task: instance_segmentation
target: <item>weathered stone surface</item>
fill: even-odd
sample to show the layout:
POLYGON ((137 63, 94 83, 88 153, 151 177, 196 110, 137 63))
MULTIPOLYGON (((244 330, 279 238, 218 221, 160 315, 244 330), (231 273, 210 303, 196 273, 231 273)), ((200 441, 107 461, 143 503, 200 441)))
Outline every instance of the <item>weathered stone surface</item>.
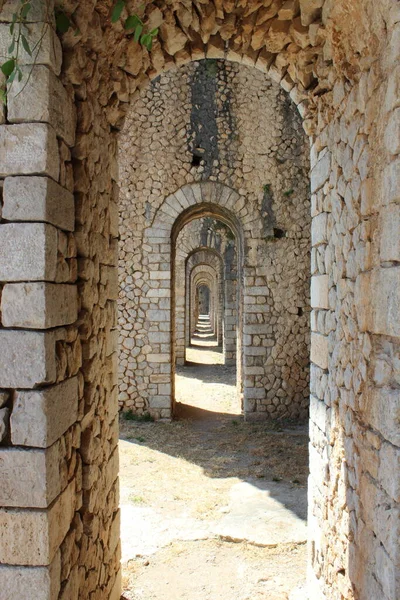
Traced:
POLYGON ((2 484, 0 491, 0 505, 6 507, 47 508, 61 491, 61 481, 60 466, 61 462, 60 447, 56 444, 47 450, 25 450, 14 448, 0 448, 0 473, 2 484))
POLYGON ((10 221, 41 221, 49 223, 68 231, 73 231, 75 218, 74 211, 74 199, 73 194, 48 177, 7 177, 4 182, 4 193, 3 218, 10 221))
POLYGON ((322 213, 313 218, 311 228, 311 234, 312 246, 316 246, 327 242, 327 213, 322 213))
POLYGON ((37 510, 33 511, 12 509, 0 509, 0 562, 10 565, 45 566, 51 563, 61 543, 69 529, 75 509, 75 484, 71 483, 66 489, 53 503, 48 510, 37 510))
POLYGON ((49 387, 42 390, 22 391, 17 392, 11 419, 11 429, 12 441, 14 445, 31 446, 45 448, 52 444, 76 421, 78 414, 78 379, 74 377, 54 386, 49 387))
POLYGON ((56 275, 57 257, 57 231, 52 225, 39 223, 12 223, 0 225, 0 281, 54 280, 56 275))
POLYGON ((311 306, 314 308, 329 308, 329 279, 328 275, 321 275, 317 276, 313 276, 311 279, 311 306))
MULTIPOLYGON (((365 417, 372 426, 382 434, 382 436, 392 444, 398 447, 400 446, 400 395, 397 389, 383 388, 375 388, 367 391, 365 395, 364 404, 363 408, 365 417)), ((393 480, 392 490, 394 485, 397 485, 397 478, 393 480)), ((392 475, 395 473, 392 470, 392 475)))
POLYGON ((328 369, 328 337, 315 333, 311 333, 311 361, 323 369, 328 369))
POLYGON ((7 600, 46 600, 56 600, 59 594, 61 579, 61 566, 60 555, 58 552, 49 567, 16 567, 0 565, 0 589, 7 590, 7 600))
POLYGON ((23 67, 23 80, 15 82, 8 97, 8 121, 12 123, 40 122, 50 124, 58 136, 62 138, 68 145, 72 146, 75 138, 76 119, 75 110, 71 100, 61 82, 48 67, 38 65, 30 75, 31 67, 23 67))
POLYGON ((330 174, 331 162, 331 156, 329 152, 326 152, 320 160, 316 164, 313 168, 311 172, 311 190, 313 194, 315 192, 322 187, 329 178, 330 174))
POLYGON ((39 174, 48 175, 54 179, 58 180, 60 166, 58 144, 57 145, 56 133, 52 127, 46 124, 36 123, 25 123, 23 124, 2 126, 0 129, 0 175, 5 176, 23 174, 39 174))
POLYGON ((77 318, 78 313, 77 298, 77 288, 73 285, 54 284, 41 282, 8 284, 4 286, 1 301, 1 319, 4 327, 18 327, 32 329, 45 329, 73 323, 77 318))
MULTIPOLYGON (((41 39, 41 43, 38 46, 40 52, 33 52, 30 56, 21 46, 19 59, 20 65, 30 65, 34 64, 41 65, 45 65, 52 69, 58 75, 61 69, 62 58, 61 43, 55 31, 52 27, 47 27, 44 31, 42 23, 32 23, 29 27, 29 41, 33 49, 41 39)), ((10 44, 9 25, 6 23, 0 23, 0 54, 3 56, 8 56, 8 49, 10 44)), ((15 12, 15 7, 11 10, 15 12)))
POLYGON ((54 382, 56 378, 55 333, 51 332, 42 333, 34 331, 0 330, 0 385, 7 388, 31 388, 39 384, 54 382))
POLYGON ((400 237, 398 234, 400 230, 400 206, 391 204, 387 207, 384 207, 381 213, 381 230, 382 232, 380 248, 380 257, 382 262, 391 261, 400 262, 400 237))
POLYGON ((391 114, 389 118, 385 133, 385 144, 388 151, 392 154, 400 154, 400 108, 396 108, 391 114))
POLYGON ((306 26, 310 24, 317 19, 321 12, 321 9, 324 3, 324 0, 300 0, 300 4, 301 18, 302 24, 306 26))
POLYGON ((371 299, 372 305, 372 325, 371 330, 376 333, 392 336, 400 337, 400 269, 399 267, 383 268, 374 273, 372 287, 374 294, 371 299))

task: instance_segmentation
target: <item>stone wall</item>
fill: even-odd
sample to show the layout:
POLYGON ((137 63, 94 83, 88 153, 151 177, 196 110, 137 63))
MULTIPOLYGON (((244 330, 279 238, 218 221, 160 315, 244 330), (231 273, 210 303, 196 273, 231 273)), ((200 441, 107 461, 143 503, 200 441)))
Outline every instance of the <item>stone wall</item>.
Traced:
MULTIPOLYGON (((169 265, 170 240, 167 230, 192 202, 184 198, 190 191, 172 196, 182 186, 196 182, 209 182, 211 195, 200 197, 195 203, 228 205, 218 197, 221 183, 238 192, 238 198, 231 210, 242 233, 241 265, 242 345, 240 356, 243 365, 244 411, 248 414, 273 417, 306 416, 308 404, 308 345, 309 341, 308 308, 309 237, 308 154, 299 115, 285 94, 264 75, 246 67, 215 60, 190 63, 176 71, 162 75, 140 94, 127 118, 120 144, 121 207, 120 212, 120 337, 121 405, 165 417, 170 417, 171 396, 164 391, 172 388, 173 373, 170 368, 171 336, 170 271, 179 272, 179 265, 169 265), (156 295, 153 283, 162 280, 162 297, 156 295), (138 119, 143 119, 140 138, 136 135, 138 119)), ((181 242, 178 235, 176 245, 178 254, 181 242)), ((227 316, 231 321, 236 318, 233 313, 227 316)), ((183 295, 178 304, 183 307, 183 295)))

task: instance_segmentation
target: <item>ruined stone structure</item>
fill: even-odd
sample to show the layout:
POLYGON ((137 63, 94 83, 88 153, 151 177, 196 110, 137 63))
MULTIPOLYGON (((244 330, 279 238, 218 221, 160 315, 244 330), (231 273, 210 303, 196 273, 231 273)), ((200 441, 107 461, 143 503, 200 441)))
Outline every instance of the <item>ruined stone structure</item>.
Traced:
MULTIPOLYGON (((120 403, 127 407, 150 412, 157 418, 170 418, 173 399, 173 370, 171 366, 171 352, 176 350, 178 362, 182 362, 184 351, 182 327, 185 315, 177 314, 172 332, 171 308, 183 312, 185 289, 177 290, 176 282, 184 282, 182 224, 207 215, 226 223, 236 241, 237 255, 238 299, 232 298, 226 315, 228 330, 238 318, 240 388, 245 414, 253 416, 305 416, 308 403, 309 321, 309 255, 310 243, 308 173, 308 151, 299 116, 286 94, 264 74, 248 67, 216 60, 194 62, 156 78, 138 97, 127 117, 120 145, 121 189, 121 240, 120 265, 122 288, 120 303, 121 342, 120 365, 122 385, 120 403), (138 119, 145 117, 140 136, 135 135, 138 119), (170 280, 172 273, 175 279, 175 293, 170 280)), ((233 335, 228 350, 230 364, 236 360, 233 335)), ((193 241, 190 250, 200 243, 193 241)))
MULTIPOLYGON (((42 29, 43 2, 35 0, 29 35, 44 38, 29 83, 16 81, 0 117, 0 174, 3 180, 0 231, 1 321, 0 340, 0 591, 10 600, 118 600, 120 592, 117 440, 118 436, 117 332, 134 330, 132 350, 139 348, 150 383, 140 382, 121 356, 122 374, 130 379, 127 392, 155 413, 170 410, 170 395, 161 388, 173 374, 163 355, 172 355, 171 276, 176 260, 173 251, 181 228, 194 218, 211 217, 227 222, 235 233, 244 285, 251 291, 261 277, 262 294, 244 296, 238 320, 245 347, 246 322, 245 299, 260 296, 260 307, 270 303, 276 340, 284 310, 307 330, 306 305, 290 303, 291 312, 279 290, 285 257, 281 244, 292 242, 301 263, 311 248, 311 368, 309 526, 309 598, 332 600, 396 600, 400 595, 399 438, 400 260, 400 69, 398 63, 400 8, 397 0, 372 0, 156 1, 142 8, 131 2, 128 10, 144 10, 143 19, 161 31, 150 53, 110 20, 111 1, 62 2, 75 24, 60 42, 51 26, 42 29), (220 61, 206 91, 223 103, 213 125, 218 144, 203 145, 201 124, 204 114, 198 102, 205 58, 220 61), (296 125, 295 104, 310 145, 311 245, 306 226, 305 144, 296 125), (121 240, 119 261, 131 268, 121 280, 119 317, 116 312, 118 234, 121 240), (158 312, 155 330, 145 327, 150 309, 158 312), (150 257, 160 254, 157 271, 149 269, 150 257), (209 153, 204 165, 196 147, 209 153), (162 113, 171 115, 171 123, 162 123, 162 113), (122 188, 118 223, 118 184, 122 188), (167 336, 150 341, 150 332, 167 336), (163 147, 161 163, 155 156, 163 147)), ((17 1, 0 1, 1 55, 8 53, 10 23, 17 1)), ((283 391, 294 367, 290 356, 271 356, 272 367, 283 391)), ((273 371, 268 374, 263 398, 248 397, 247 412, 265 407, 273 371)), ((302 267, 293 287, 306 286, 306 268, 302 267)))

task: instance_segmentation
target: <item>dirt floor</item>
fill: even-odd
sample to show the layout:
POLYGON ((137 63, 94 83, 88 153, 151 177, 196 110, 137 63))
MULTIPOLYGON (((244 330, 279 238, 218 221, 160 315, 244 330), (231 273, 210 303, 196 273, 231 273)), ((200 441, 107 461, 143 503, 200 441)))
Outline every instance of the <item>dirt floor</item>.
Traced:
POLYGON ((120 462, 122 530, 123 599, 132 600, 305 600, 304 587, 306 559, 305 531, 307 466, 307 432, 304 427, 291 423, 244 423, 241 417, 235 385, 235 369, 223 366, 221 353, 211 345, 191 349, 187 352, 188 365, 179 369, 175 380, 179 419, 171 423, 155 423, 121 418, 120 462))

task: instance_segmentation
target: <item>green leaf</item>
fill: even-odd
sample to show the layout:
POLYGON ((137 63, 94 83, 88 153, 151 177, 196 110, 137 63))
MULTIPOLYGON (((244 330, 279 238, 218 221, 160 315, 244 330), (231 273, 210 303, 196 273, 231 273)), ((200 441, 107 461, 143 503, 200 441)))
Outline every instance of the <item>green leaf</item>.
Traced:
POLYGON ((151 35, 149 34, 145 34, 141 37, 140 41, 143 46, 149 51, 151 50, 152 46, 153 39, 151 35))
POLYGON ((112 23, 116 23, 119 19, 125 6, 125 0, 117 0, 117 1, 112 11, 111 17, 111 21, 112 23))
POLYGON ((30 48, 29 44, 25 36, 22 33, 21 37, 22 45, 24 49, 29 55, 30 56, 32 56, 32 52, 30 48))
POLYGON ((141 34, 143 30, 143 25, 139 24, 138 24, 135 30, 134 37, 135 38, 133 38, 135 42, 138 42, 140 38, 141 34))
POLYGON ((17 68, 18 76, 18 81, 21 82, 23 77, 23 74, 21 69, 19 68, 17 68))
POLYGON ((26 19, 27 16, 31 8, 31 3, 28 2, 22 6, 21 12, 20 14, 22 19, 26 19))
POLYGON ((11 59, 7 61, 1 66, 1 70, 6 77, 10 78, 10 77, 14 70, 16 64, 14 59, 11 59))
POLYGON ((8 54, 10 54, 10 55, 14 52, 15 46, 15 37, 14 37, 11 44, 8 49, 8 54))
POLYGON ((150 36, 155 37, 158 35, 159 29, 157 28, 154 29, 149 32, 149 34, 150 36))
POLYGON ((8 78, 7 81, 8 84, 11 84, 14 80, 17 73, 17 71, 18 70, 14 69, 8 78))
POLYGON ((63 12, 61 11, 56 14, 56 28, 59 33, 63 34, 67 32, 71 26, 71 22, 67 15, 63 12))
POLYGON ((0 89, 0 102, 1 102, 6 105, 7 99, 6 91, 4 89, 0 89))
POLYGON ((126 19, 125 24, 124 26, 126 30, 135 29, 139 25, 143 25, 142 21, 141 21, 137 15, 131 15, 126 19))

